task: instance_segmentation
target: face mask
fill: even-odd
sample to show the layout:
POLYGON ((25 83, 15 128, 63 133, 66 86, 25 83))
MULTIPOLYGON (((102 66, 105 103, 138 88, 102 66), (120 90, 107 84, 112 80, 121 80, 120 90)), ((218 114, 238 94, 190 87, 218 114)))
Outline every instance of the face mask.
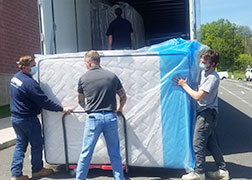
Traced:
POLYGON ((210 69, 212 67, 210 66, 207 67, 205 63, 204 65, 201 61, 199 65, 200 69, 201 69, 206 71, 210 69))
POLYGON ((31 69, 30 74, 33 75, 37 72, 37 66, 33 66, 31 69))

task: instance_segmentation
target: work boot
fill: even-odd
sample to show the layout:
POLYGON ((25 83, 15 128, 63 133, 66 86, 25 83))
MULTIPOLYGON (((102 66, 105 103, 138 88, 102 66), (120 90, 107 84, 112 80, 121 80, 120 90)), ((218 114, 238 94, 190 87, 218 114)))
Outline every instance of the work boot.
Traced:
POLYGON ((204 173, 200 174, 194 171, 191 172, 187 174, 182 176, 182 180, 205 180, 205 174, 204 173))
POLYGON ((206 174, 210 177, 215 179, 228 180, 230 179, 229 172, 226 170, 219 169, 219 170, 211 172, 209 172, 206 174))
POLYGON ((54 173, 53 169, 45 168, 43 168, 43 169, 37 172, 33 173, 32 174, 32 178, 41 177, 48 176, 54 173))
POLYGON ((26 175, 21 175, 23 176, 16 177, 12 177, 11 180, 29 180, 29 177, 26 175))

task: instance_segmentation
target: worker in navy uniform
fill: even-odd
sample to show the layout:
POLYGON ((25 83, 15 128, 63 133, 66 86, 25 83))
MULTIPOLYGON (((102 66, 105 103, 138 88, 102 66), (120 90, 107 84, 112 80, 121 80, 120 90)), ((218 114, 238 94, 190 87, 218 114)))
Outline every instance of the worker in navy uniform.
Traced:
POLYGON ((45 176, 49 175, 53 173, 52 169, 43 167, 42 153, 43 147, 43 140, 40 121, 37 116, 41 112, 41 108, 51 111, 70 113, 71 109, 60 105, 54 102, 47 97, 41 89, 39 85, 31 76, 36 73, 37 70, 36 63, 31 56, 24 56, 19 59, 18 66, 20 71, 14 75, 10 82, 10 100, 11 122, 16 134, 16 145, 13 156, 13 160, 11 166, 11 180, 27 180, 30 178, 26 175, 22 174, 24 156, 29 142, 31 146, 31 154, 32 178, 45 176))

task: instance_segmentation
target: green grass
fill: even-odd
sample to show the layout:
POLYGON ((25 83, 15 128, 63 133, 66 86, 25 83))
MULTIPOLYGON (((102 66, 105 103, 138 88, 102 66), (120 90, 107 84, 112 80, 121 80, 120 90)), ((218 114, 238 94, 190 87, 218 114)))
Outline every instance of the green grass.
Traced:
POLYGON ((0 118, 10 117, 9 116, 11 115, 10 110, 10 105, 8 104, 9 105, 0 106, 0 118))

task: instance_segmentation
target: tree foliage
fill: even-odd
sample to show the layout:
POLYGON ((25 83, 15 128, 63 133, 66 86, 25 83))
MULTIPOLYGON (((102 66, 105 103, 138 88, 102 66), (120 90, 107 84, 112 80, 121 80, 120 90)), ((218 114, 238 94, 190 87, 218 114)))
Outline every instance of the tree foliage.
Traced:
POLYGON ((248 54, 248 55, 252 56, 252 33, 251 29, 247 26, 239 26, 238 29, 238 33, 240 33, 244 41, 244 54, 248 54))
POLYGON ((238 70, 242 71, 246 72, 245 71, 249 66, 252 67, 252 57, 247 54, 240 54, 239 56, 235 61, 235 69, 238 70))
POLYGON ((240 54, 244 53, 244 40, 241 33, 239 32, 239 28, 237 25, 233 24, 227 20, 221 19, 220 20, 212 22, 213 23, 208 23, 205 25, 201 25, 201 35, 202 43, 207 45, 212 49, 217 50, 220 54, 220 61, 218 67, 219 70, 223 70, 234 71, 235 66, 235 62, 234 60, 238 58, 240 54))

